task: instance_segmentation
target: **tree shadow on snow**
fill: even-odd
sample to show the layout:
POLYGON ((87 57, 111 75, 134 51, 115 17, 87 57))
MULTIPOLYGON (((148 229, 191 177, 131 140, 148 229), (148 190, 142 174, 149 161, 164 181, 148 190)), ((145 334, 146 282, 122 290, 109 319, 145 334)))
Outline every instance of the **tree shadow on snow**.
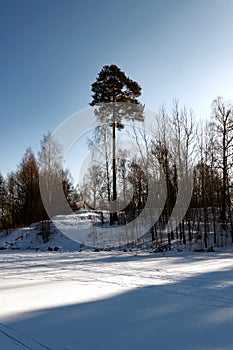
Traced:
POLYGON ((177 283, 143 287, 135 289, 101 300, 41 310, 24 314, 15 320, 8 321, 8 326, 26 334, 46 345, 49 349, 58 350, 120 350, 165 350, 169 349, 190 350, 233 350, 233 287, 232 283, 233 277, 233 271, 221 271, 208 273, 185 279, 177 283))

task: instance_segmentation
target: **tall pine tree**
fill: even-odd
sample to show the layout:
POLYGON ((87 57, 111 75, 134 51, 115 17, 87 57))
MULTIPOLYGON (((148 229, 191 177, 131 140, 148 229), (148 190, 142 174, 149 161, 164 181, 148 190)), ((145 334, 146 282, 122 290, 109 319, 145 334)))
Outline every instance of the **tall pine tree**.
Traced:
MULTIPOLYGON (((137 82, 132 80, 122 71, 116 65, 112 64, 112 65, 103 67, 98 76, 91 89, 93 93, 92 97, 91 106, 98 106, 95 111, 96 114, 100 122, 108 123, 112 130, 112 181, 113 185, 112 192, 112 200, 117 201, 116 170, 116 129, 120 130, 124 128, 124 124, 123 123, 124 119, 131 120, 143 121, 143 106, 139 103, 138 98, 141 94, 141 88, 137 82), (135 113, 135 108, 130 108, 130 104, 138 104, 137 113, 135 113)), ((111 216, 111 223, 118 221, 117 214, 115 211, 111 216)))

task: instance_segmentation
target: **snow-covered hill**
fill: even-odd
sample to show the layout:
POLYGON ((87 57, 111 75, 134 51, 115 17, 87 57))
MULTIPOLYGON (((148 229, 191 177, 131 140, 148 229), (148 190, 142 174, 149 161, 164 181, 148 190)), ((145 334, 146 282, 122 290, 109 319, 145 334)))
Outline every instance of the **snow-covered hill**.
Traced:
MULTIPOLYGON (((101 222, 101 217, 99 211, 81 210, 71 215, 57 216, 54 219, 56 226, 51 222, 45 223, 50 232, 48 242, 44 242, 42 234, 43 234, 43 223, 36 223, 22 229, 12 230, 7 234, 3 230, 0 234, 0 249, 9 249, 13 250, 18 249, 27 249, 40 250, 44 251, 49 249, 54 250, 80 250, 80 244, 64 235, 58 228, 60 224, 64 228, 72 228, 75 230, 79 229, 81 231, 86 235, 93 232, 93 225, 100 224, 101 222)), ((106 223, 108 220, 108 213, 104 211, 104 219, 106 223)))
MULTIPOLYGON (((0 231, 0 250, 10 249, 13 250, 19 250, 60 251, 73 251, 93 248, 109 250, 109 248, 116 248, 118 247, 130 249, 141 248, 150 251, 160 251, 160 248, 155 243, 152 247, 151 240, 151 235, 149 232, 141 237, 138 235, 139 227, 133 231, 127 230, 127 225, 113 226, 109 225, 109 212, 106 211, 102 212, 94 210, 80 210, 70 215, 59 215, 53 218, 53 221, 45 222, 39 222, 31 225, 25 228, 14 230, 10 230, 6 235, 6 231, 0 231), (48 240, 43 236, 46 230, 49 230, 48 240)), ((192 250, 200 251, 204 251, 203 239, 196 242, 196 238, 184 245, 183 246, 181 240, 178 238, 172 241, 171 249, 177 252, 183 250, 188 251, 192 250)), ((214 246, 214 251, 225 251, 232 246, 230 234, 220 235, 221 239, 218 244, 214 245, 213 238, 213 233, 208 236, 208 243, 207 250, 212 251, 214 246)), ((167 246, 167 233, 160 231, 160 235, 163 235, 163 245, 167 246)), ((158 244, 162 244, 159 238, 158 244)), ((197 232, 193 234, 197 237, 197 232)))

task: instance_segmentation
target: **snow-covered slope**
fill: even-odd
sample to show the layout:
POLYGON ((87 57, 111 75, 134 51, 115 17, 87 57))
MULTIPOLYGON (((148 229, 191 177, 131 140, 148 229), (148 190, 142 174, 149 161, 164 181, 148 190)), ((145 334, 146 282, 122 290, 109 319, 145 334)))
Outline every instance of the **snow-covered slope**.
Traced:
MULTIPOLYGON (((50 249, 69 250, 75 250, 80 249, 80 243, 69 238, 58 229, 59 225, 64 229, 65 228, 82 231, 86 235, 90 234, 91 238, 93 231, 93 225, 100 224, 101 222, 101 218, 99 212, 97 211, 80 210, 71 215, 57 216, 53 219, 56 224, 56 227, 53 222, 48 222, 50 233, 48 242, 45 243, 42 237, 42 223, 37 223, 33 224, 29 227, 10 231, 7 235, 2 231, 0 235, 0 249, 23 249, 46 250, 50 249)), ((104 211, 104 219, 106 223, 108 220, 108 213, 104 211)))
POLYGON ((44 243, 44 242, 40 233, 41 232, 40 223, 31 225, 30 227, 15 230, 8 235, 5 235, 0 238, 0 249, 9 249, 13 250, 18 249, 26 250, 24 249, 39 250, 46 250, 50 249, 69 250, 79 249, 81 245, 71 240, 65 236, 58 230, 51 225, 51 234, 48 242, 44 243))
MULTIPOLYGON (((151 234, 148 232, 141 237, 140 230, 140 223, 131 230, 127 225, 109 225, 109 212, 105 211, 103 212, 92 210, 81 210, 69 215, 61 215, 55 216, 51 222, 45 223, 36 223, 26 228, 16 230, 12 230, 7 234, 0 230, 0 250, 9 249, 13 250, 18 249, 24 250, 26 249, 46 251, 47 250, 70 251, 91 248, 105 248, 105 249, 121 247, 129 249, 130 248, 140 247, 147 250, 159 250, 162 248, 151 244, 151 234), (43 239, 43 233, 47 226, 50 232, 48 241, 43 239)), ((204 246, 203 239, 196 242, 195 231, 193 240, 185 245, 181 245, 181 240, 177 238, 172 241, 172 249, 176 251, 185 250, 189 250, 205 251, 204 246)), ((224 238, 222 234, 218 245, 213 243, 213 235, 209 234, 207 249, 210 250, 225 250, 232 247, 231 236, 226 234, 224 238)), ((159 235, 163 236, 163 245, 167 246, 167 233, 160 230, 159 235)), ((160 237, 157 243, 161 244, 160 237)))

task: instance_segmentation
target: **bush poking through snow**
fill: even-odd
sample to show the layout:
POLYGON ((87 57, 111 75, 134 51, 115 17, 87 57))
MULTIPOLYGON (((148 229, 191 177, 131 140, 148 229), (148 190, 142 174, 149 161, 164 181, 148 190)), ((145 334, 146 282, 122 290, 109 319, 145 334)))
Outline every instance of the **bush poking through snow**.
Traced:
POLYGON ((44 243, 47 243, 49 240, 51 234, 50 223, 52 223, 48 220, 43 220, 45 221, 41 221, 40 228, 39 236, 40 234, 42 238, 44 243))

